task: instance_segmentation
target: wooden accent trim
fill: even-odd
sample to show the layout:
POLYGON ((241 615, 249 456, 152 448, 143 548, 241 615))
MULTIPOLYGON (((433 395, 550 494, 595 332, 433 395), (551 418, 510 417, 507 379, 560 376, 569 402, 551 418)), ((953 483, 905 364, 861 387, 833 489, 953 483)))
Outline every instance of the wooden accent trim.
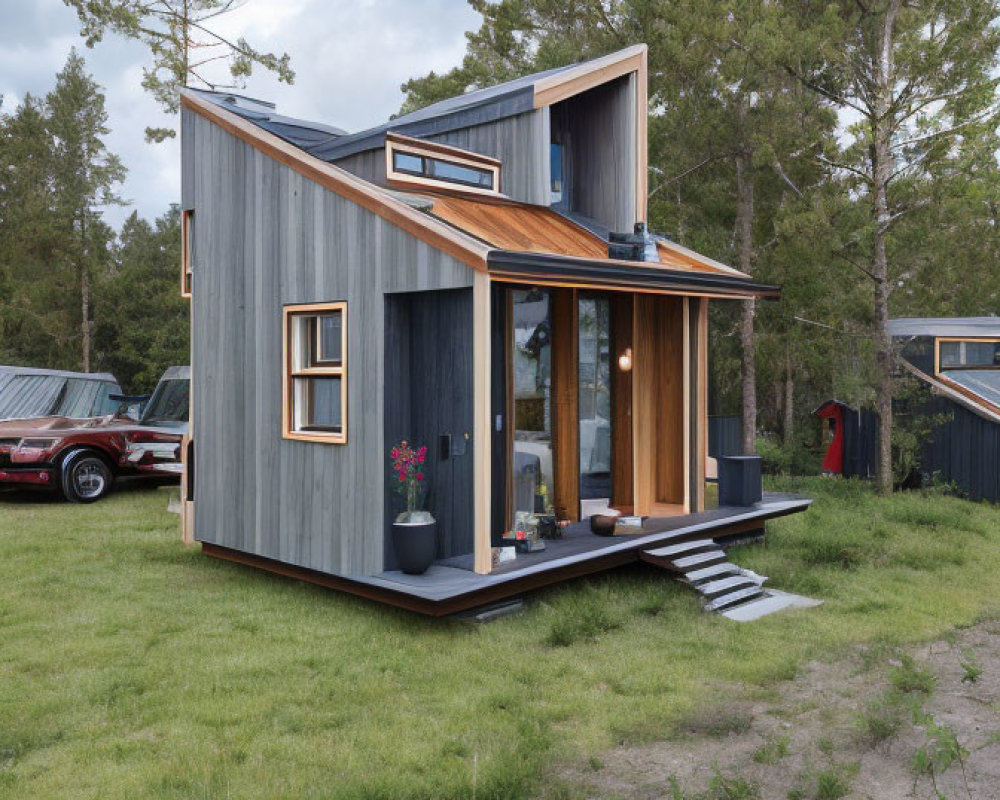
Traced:
POLYGON ((648 49, 644 45, 639 60, 636 81, 636 153, 637 157, 636 190, 636 213, 638 222, 646 222, 648 217, 648 49))
POLYGON ((181 461, 183 469, 180 483, 181 529, 181 538, 183 543, 190 545, 195 543, 193 522, 194 502, 188 495, 188 478, 189 462, 188 453, 192 441, 189 429, 182 438, 181 447, 181 461))
POLYGON ((630 294, 619 293, 610 297, 611 313, 612 427, 612 505, 617 508, 626 508, 634 505, 634 477, 633 384, 633 371, 622 372, 618 365, 618 358, 628 349, 634 349, 633 333, 634 327, 634 297, 630 294))
POLYGON ((992 403, 981 396, 961 385, 949 379, 945 373, 936 376, 938 381, 952 390, 957 392, 973 402, 996 414, 1000 414, 1000 407, 992 403))
POLYGON ((474 571, 479 574, 489 574, 492 569, 492 556, 491 515, 492 493, 491 444, 492 434, 491 393, 491 285, 488 275, 476 272, 473 277, 473 400, 474 420, 473 424, 474 460, 474 571))
POLYGON ((181 264, 180 291, 181 297, 191 299, 192 281, 191 247, 192 241, 192 230, 194 213, 194 209, 184 209, 181 213, 181 264))
POLYGON ((693 511, 704 511, 706 502, 705 493, 705 483, 707 478, 708 442, 708 366, 709 300, 701 297, 698 301, 697 340, 697 381, 696 462, 699 468, 693 479, 697 482, 696 499, 697 506, 693 511))
MULTIPOLYGON (((940 345, 944 342, 952 343, 957 342, 989 343, 1000 344, 1000 337, 935 337, 934 344, 934 368, 935 376, 941 377, 940 352, 940 345)), ((980 369, 989 369, 993 367, 978 367, 980 369)), ((975 367, 968 367, 968 369, 978 369, 975 367)))
POLYGON ((486 271, 486 258, 490 248, 394 198, 370 184, 335 166, 310 155, 248 121, 198 96, 193 91, 181 89, 181 104, 276 161, 288 167, 304 177, 375 214, 433 247, 479 271, 486 271))
POLYGON ((441 155, 457 162, 474 166, 491 167, 502 167, 502 162, 498 159, 459 147, 409 136, 397 132, 389 131, 385 136, 387 144, 400 145, 394 148, 405 152, 434 156, 441 155))
POLYGON ((460 190, 463 194, 490 196, 499 196, 501 192, 501 162, 495 159, 480 155, 474 152, 455 147, 426 142, 397 134, 387 134, 384 151, 387 181, 392 185, 407 188, 414 186, 431 188, 460 190), (429 158, 440 161, 445 161, 492 173, 493 187, 489 189, 429 176, 418 176, 397 170, 394 163, 394 156, 397 152, 424 158, 429 158))
POLYGON ((682 369, 681 378, 682 384, 681 399, 682 405, 683 471, 683 513, 689 513, 691 509, 691 482, 692 478, 691 467, 692 436, 691 391, 692 353, 690 316, 692 298, 684 298, 682 302, 681 315, 682 337, 682 369))
POLYGON ((282 439, 330 444, 346 444, 348 425, 348 316, 347 303, 343 301, 319 303, 283 305, 282 344, 282 363, 283 369, 282 392, 282 439), (341 333, 342 341, 341 364, 335 367, 308 367, 296 370, 293 365, 293 353, 291 345, 293 339, 292 324, 296 317, 323 313, 337 311, 341 314, 341 333), (298 377, 340 377, 341 409, 341 431, 327 433, 297 430, 294 425, 294 379, 298 377))
POLYGON ((552 425, 553 487, 552 505, 564 508, 567 518, 574 521, 580 518, 579 475, 579 399, 578 368, 579 364, 578 339, 578 295, 574 289, 557 289, 551 293, 552 348, 551 352, 552 408, 554 419, 552 425))
POLYGON ((630 73, 642 70, 648 51, 646 44, 639 44, 571 68, 541 79, 535 82, 533 104, 536 109, 553 104, 630 73))

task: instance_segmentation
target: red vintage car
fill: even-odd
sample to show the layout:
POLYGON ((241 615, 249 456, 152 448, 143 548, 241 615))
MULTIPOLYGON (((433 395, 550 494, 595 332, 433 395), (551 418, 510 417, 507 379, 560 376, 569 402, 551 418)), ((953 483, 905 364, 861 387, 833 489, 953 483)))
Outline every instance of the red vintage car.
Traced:
POLYGON ((119 478, 162 478, 181 475, 180 445, 187 427, 189 394, 189 367, 171 367, 163 375, 138 420, 121 414, 83 419, 56 416, 0 423, 0 485, 18 484, 53 488, 72 501, 87 503, 102 498, 119 478))

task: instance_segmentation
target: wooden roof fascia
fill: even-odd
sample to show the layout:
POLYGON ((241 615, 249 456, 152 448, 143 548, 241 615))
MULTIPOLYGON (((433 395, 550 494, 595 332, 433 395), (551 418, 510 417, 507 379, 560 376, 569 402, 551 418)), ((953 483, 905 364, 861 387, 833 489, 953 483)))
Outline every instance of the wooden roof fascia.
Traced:
POLYGON ((537 80, 534 84, 534 105, 536 109, 558 102, 632 72, 645 72, 648 49, 646 44, 638 44, 537 80))
POLYGON ((932 392, 956 402, 970 411, 985 419, 1000 424, 1000 410, 987 401, 952 382, 940 376, 932 376, 910 363, 904 357, 899 360, 905 369, 928 385, 932 392))
POLYGON ((395 132, 389 130, 386 134, 386 140, 410 147, 415 150, 455 157, 472 164, 484 164, 494 166, 502 166, 501 160, 456 146, 444 144, 431 140, 418 138, 395 132))
POLYGON ((313 156, 246 120, 186 90, 181 90, 181 105, 210 121, 260 152, 326 189, 362 207, 426 243, 472 268, 482 272, 487 272, 486 261, 490 248, 478 241, 409 206, 367 182, 334 165, 313 156))
POLYGON ((751 276, 741 271, 717 261, 672 241, 663 239, 656 239, 657 246, 684 259, 702 264, 711 270, 750 280, 751 276))

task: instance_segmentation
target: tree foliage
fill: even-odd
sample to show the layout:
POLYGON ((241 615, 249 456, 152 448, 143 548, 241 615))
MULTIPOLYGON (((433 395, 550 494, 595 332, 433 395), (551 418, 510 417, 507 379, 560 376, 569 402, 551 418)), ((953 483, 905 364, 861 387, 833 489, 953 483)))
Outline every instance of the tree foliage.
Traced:
MULTIPOLYGON (((64 0, 65 4, 76 10, 87 47, 93 47, 108 32, 139 41, 149 49, 153 58, 153 67, 143 69, 143 86, 168 113, 177 113, 179 105, 179 89, 194 82, 212 89, 237 87, 258 66, 277 75, 279 80, 291 84, 295 76, 288 53, 278 54, 257 50, 243 37, 232 40, 220 33, 217 27, 218 18, 238 9, 243 3, 238 0, 64 0), (226 61, 232 83, 223 85, 211 78, 210 65, 218 61, 226 61)), ((176 135, 173 129, 147 127, 147 140, 159 141, 176 135)))
POLYGON ((808 0, 468 0, 482 16, 481 28, 470 33, 463 63, 447 73, 416 77, 404 83, 403 113, 460 92, 599 55, 642 41, 649 44, 649 217, 652 228, 784 288, 781 304, 764 304, 749 318, 731 304, 713 304, 712 411, 733 414, 751 391, 757 398, 748 435, 780 431, 789 446, 819 433, 808 412, 830 397, 879 409, 891 429, 892 353, 885 333, 888 316, 980 315, 1000 312, 998 144, 996 129, 997 52, 1000 45, 1000 9, 996 0, 839 0, 819 5, 808 0), (753 369, 750 388, 733 377, 753 369))

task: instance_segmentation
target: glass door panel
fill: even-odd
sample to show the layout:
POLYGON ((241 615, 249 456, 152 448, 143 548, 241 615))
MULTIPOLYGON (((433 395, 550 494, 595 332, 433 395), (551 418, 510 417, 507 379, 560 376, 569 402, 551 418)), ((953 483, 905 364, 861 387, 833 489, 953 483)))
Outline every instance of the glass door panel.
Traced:
POLYGON ((512 325, 513 430, 513 512, 543 513, 551 510, 553 479, 552 434, 551 325, 551 294, 545 289, 512 290, 512 325))
POLYGON ((605 296, 582 295, 578 302, 578 340, 579 368, 578 375, 580 499, 612 498, 611 464, 612 439, 611 355, 610 350, 611 327, 610 322, 610 300, 605 296))

